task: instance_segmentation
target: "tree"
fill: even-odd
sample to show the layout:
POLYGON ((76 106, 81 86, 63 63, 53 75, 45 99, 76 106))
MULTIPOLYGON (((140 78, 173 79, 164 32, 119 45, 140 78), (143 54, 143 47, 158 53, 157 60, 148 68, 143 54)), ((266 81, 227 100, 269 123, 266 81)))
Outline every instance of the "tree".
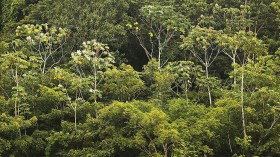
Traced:
POLYGON ((29 119, 25 119, 22 116, 12 117, 4 113, 3 112, 0 116, 0 121, 1 127, 0 132, 1 136, 0 141, 2 145, 1 144, 0 150, 0 154, 4 156, 10 155, 12 154, 16 156, 27 156, 31 154, 33 154, 32 153, 28 151, 30 146, 32 145, 32 141, 31 143, 32 138, 31 137, 27 135, 27 131, 26 130, 34 127, 37 121, 37 117, 33 117, 29 119))
MULTIPOLYGON (((23 52, 14 50, 16 51, 5 54, 2 54, 0 61, 1 67, 1 71, 5 72, 6 76, 8 76, 14 83, 12 89, 12 95, 10 100, 10 103, 14 102, 14 114, 15 116, 19 116, 21 114, 28 114, 29 110, 28 106, 29 106, 26 102, 27 96, 27 92, 26 94, 25 89, 22 83, 25 78, 26 78, 28 74, 28 70, 32 70, 32 69, 37 67, 38 65, 38 58, 34 56, 30 56, 28 60, 27 61, 27 57, 23 52)), ((23 44, 19 41, 14 41, 13 46, 14 46, 18 44, 23 44)))
POLYGON ((179 133, 180 133, 179 140, 174 146, 174 156, 196 156, 211 155, 213 152, 213 148, 211 148, 211 144, 207 143, 208 139, 213 144, 218 135, 216 129, 221 127, 220 119, 223 114, 223 110, 220 108, 207 108, 203 105, 197 104, 187 100, 181 99, 172 99, 167 103, 168 108, 167 113, 171 120, 172 124, 176 126, 179 133))
POLYGON ((104 133, 109 135, 108 138, 108 142, 112 140, 112 143, 118 144, 122 147, 130 147, 136 149, 141 150, 141 154, 148 156, 164 156, 166 157, 171 154, 173 147, 179 139, 179 134, 176 128, 176 126, 168 122, 168 117, 164 112, 148 103, 136 101, 129 103, 124 103, 118 102, 114 103, 110 106, 106 107, 100 111, 100 119, 103 124, 108 130, 104 128, 104 133), (109 132, 111 127, 116 128, 123 128, 115 132, 109 132), (127 132, 127 131, 133 128, 133 131, 127 132))
MULTIPOLYGON (((247 100, 245 98, 243 104, 244 108, 244 112, 246 112, 246 121, 248 122, 246 135, 251 136, 250 145, 254 145, 255 149, 253 149, 250 147, 244 147, 244 153, 261 154, 265 152, 264 146, 265 148, 270 149, 266 142, 265 138, 270 134, 274 137, 272 129, 277 129, 276 122, 279 117, 278 108, 276 104, 277 100, 278 91, 277 87, 275 90, 277 79, 275 75, 274 61, 272 63, 269 56, 259 56, 255 61, 251 60, 248 61, 244 68, 244 83, 248 89, 243 91, 247 91, 247 97, 244 93, 244 98, 248 97, 247 100), (261 114, 263 118, 261 118, 255 123, 250 121, 251 118, 260 116, 261 114), (255 137, 255 133, 259 135, 255 137)), ((275 144, 273 141, 271 144, 275 144)))
POLYGON ((241 48, 243 52, 241 62, 240 72, 241 74, 240 91, 241 99, 240 97, 242 112, 242 117, 243 133, 245 138, 246 136, 246 128, 245 119, 244 102, 244 81, 245 71, 245 67, 247 63, 250 59, 252 56, 252 60, 253 59, 259 55, 261 55, 264 53, 266 53, 265 46, 261 43, 263 42, 259 40, 255 37, 254 37, 252 32, 248 32, 248 33, 243 32, 244 35, 248 35, 248 37, 244 36, 240 40, 242 43, 242 48, 241 48))
POLYGON ((101 98, 101 92, 102 91, 98 90, 98 86, 103 79, 104 78, 103 73, 106 70, 111 67, 114 62, 114 58, 112 54, 113 53, 109 51, 109 47, 106 44, 100 43, 95 40, 90 40, 92 41, 83 42, 82 50, 80 50, 76 51, 78 52, 72 53, 72 58, 78 74, 81 78, 87 78, 93 82, 92 84, 89 84, 90 92, 94 93, 93 94, 92 96, 94 100, 94 102, 97 102, 97 98, 101 98), (84 68, 89 68, 87 71, 82 69, 84 68))
POLYGON ((71 108, 74 112, 74 127, 76 131, 77 129, 77 111, 78 107, 79 107, 85 103, 83 96, 85 92, 86 93, 89 91, 83 91, 82 89, 88 88, 89 84, 90 84, 90 80, 86 78, 81 78, 73 73, 71 73, 63 69, 56 68, 55 70, 56 78, 59 82, 58 86, 53 88, 55 89, 53 90, 57 91, 57 93, 59 97, 59 101, 65 104, 71 108))
POLYGON ((19 36, 23 43, 22 46, 26 46, 30 50, 26 50, 28 54, 36 56, 41 58, 42 62, 41 63, 40 69, 43 75, 45 73, 47 66, 51 68, 60 63, 61 61, 69 52, 65 51, 64 46, 66 42, 66 38, 68 37, 70 32, 66 29, 59 28, 53 27, 49 28, 48 24, 36 25, 32 25, 28 24, 26 25, 18 26, 16 32, 16 36, 19 36))
POLYGON ((114 99, 121 101, 130 101, 137 98, 141 93, 145 87, 144 83, 140 78, 139 73, 135 71, 132 67, 128 65, 122 64, 119 70, 115 68, 107 70, 104 74, 105 78, 104 77, 104 82, 103 89, 106 94, 114 99))
MULTIPOLYGON (((181 44, 181 48, 182 48, 189 51, 205 68, 205 73, 206 79, 210 79, 209 72, 209 68, 213 63, 216 59, 218 55, 222 52, 223 48, 218 45, 219 41, 218 42, 218 37, 222 35, 222 31, 218 31, 213 29, 212 27, 208 28, 204 27, 202 28, 199 26, 195 26, 186 37, 182 36, 183 43, 181 44)), ((209 104, 211 107, 212 103, 212 99, 210 86, 208 86, 207 89, 209 101, 209 104)))
POLYGON ((133 24, 127 24, 128 28, 132 30, 131 31, 137 38, 141 46, 145 51, 146 55, 149 60, 152 60, 154 56, 154 53, 157 53, 158 69, 162 68, 162 66, 168 61, 162 61, 162 57, 164 54, 164 49, 166 48, 173 38, 180 35, 180 33, 184 33, 188 27, 188 19, 184 18, 184 16, 175 11, 172 6, 150 5, 146 5, 139 10, 140 14, 141 23, 136 22, 132 25, 133 24), (149 42, 150 46, 146 46, 146 38, 147 34, 149 37, 149 42))
MULTIPOLYGON (((274 73, 278 71, 275 65, 276 65, 271 56, 260 56, 255 61, 251 60, 245 65, 244 76, 244 84, 247 86, 244 89, 244 100, 243 105, 240 101, 240 95, 239 91, 232 90, 223 92, 223 96, 216 104, 224 108, 226 114, 225 120, 228 127, 227 137, 231 152, 233 153, 236 152, 245 155, 268 155, 272 152, 277 153, 278 149, 271 149, 271 145, 272 146, 278 142, 272 140, 266 141, 270 138, 274 138, 274 131, 278 129, 277 124, 277 120, 279 116, 278 110, 276 106, 278 92, 277 79, 277 75, 274 73), (236 133, 239 132, 244 131, 244 126, 237 126, 234 124, 239 122, 237 121, 242 121, 243 118, 245 118, 246 136, 238 134, 236 133), (244 109, 244 114, 246 117, 240 117, 238 109, 242 108, 242 104, 244 109), (242 149, 238 151, 238 144, 242 149)), ((238 76, 238 83, 240 80, 240 74, 236 76, 238 76)))
POLYGON ((164 68, 172 74, 175 75, 175 83, 176 93, 179 94, 179 91, 183 90, 183 97, 186 99, 190 98, 188 96, 188 94, 189 90, 191 89, 195 82, 195 80, 197 80, 201 78, 203 71, 201 67, 202 66, 198 66, 194 65, 194 63, 190 61, 179 61, 175 62, 169 62, 167 66, 164 68))

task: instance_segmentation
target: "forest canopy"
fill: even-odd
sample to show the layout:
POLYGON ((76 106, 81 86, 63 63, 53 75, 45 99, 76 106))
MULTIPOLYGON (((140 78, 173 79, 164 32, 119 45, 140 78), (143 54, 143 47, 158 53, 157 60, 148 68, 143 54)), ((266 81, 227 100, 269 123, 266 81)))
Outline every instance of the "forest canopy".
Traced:
POLYGON ((105 157, 190 157, 210 156, 223 157, 280 156, 280 29, 280 0, 117 0, 0 0, 0 156, 7 157, 55 156, 72 157, 76 156, 105 157))

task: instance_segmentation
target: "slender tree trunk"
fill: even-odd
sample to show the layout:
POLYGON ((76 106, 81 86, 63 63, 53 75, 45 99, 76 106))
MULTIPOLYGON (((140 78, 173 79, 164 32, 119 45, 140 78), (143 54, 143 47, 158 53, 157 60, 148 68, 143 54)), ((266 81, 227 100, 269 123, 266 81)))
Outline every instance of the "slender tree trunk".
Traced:
POLYGON ((164 153, 164 157, 168 157, 168 145, 167 144, 163 144, 164 153))
POLYGON ((208 87, 207 91, 208 90, 209 104, 211 107, 212 105, 212 100, 210 87, 208 85, 207 89, 208 87))
MULTIPOLYGON (((230 134, 230 125, 228 125, 228 139, 229 147, 232 154, 233 152, 231 143, 230 134)), ((231 122, 230 118, 230 114, 229 117, 229 122, 231 122)))
POLYGON ((97 72, 96 65, 94 62, 94 95, 95 93, 94 101, 97 102, 97 92, 96 94, 97 90, 97 72))
MULTIPOLYGON (((97 103, 97 67, 95 66, 97 66, 95 62, 94 64, 94 95, 95 93, 94 98, 94 102, 97 103)), ((96 107, 95 112, 96 119, 98 116, 98 110, 96 107)))
POLYGON ((242 117, 242 124, 244 137, 246 137, 246 128, 245 117, 244 102, 244 64, 242 68, 241 81, 241 103, 242 117))
POLYGON ((45 72, 46 65, 47 59, 47 55, 45 53, 44 57, 43 62, 42 74, 46 73, 45 72))
POLYGON ((15 114, 16 117, 18 114, 18 107, 17 100, 18 102, 19 92, 18 88, 19 86, 18 75, 17 66, 15 72, 15 76, 16 88, 17 88, 15 101, 14 108, 15 112, 14 110, 15 114))
POLYGON ((235 72, 236 72, 236 65, 235 67, 236 61, 236 50, 237 52, 236 48, 234 53, 233 51, 233 55, 232 60, 233 58, 233 62, 234 66, 233 64, 234 72, 234 80, 233 84, 236 85, 237 82, 235 81, 237 80, 235 72))
POLYGON ((186 82, 185 87, 185 99, 188 100, 188 84, 186 82))
POLYGON ((158 69, 162 68, 161 67, 161 50, 159 50, 158 59, 158 69))
POLYGON ((19 132, 20 140, 22 136, 21 132, 21 129, 19 127, 19 132))
POLYGON ((77 104, 74 105, 76 105, 74 109, 74 119, 75 129, 77 132, 77 104))
POLYGON ((158 69, 162 68, 161 67, 161 57, 162 49, 160 39, 160 33, 158 36, 158 45, 159 43, 158 48, 158 69))
MULTIPOLYGON (((211 90, 209 85, 207 85, 207 88, 209 100, 209 105, 212 106, 212 99, 211 94, 211 90)), ((208 64, 206 61, 206 71, 205 69, 206 75, 207 80, 209 77, 208 64)))
POLYGON ((45 73, 46 61, 44 61, 43 65, 42 74, 44 74, 45 73))

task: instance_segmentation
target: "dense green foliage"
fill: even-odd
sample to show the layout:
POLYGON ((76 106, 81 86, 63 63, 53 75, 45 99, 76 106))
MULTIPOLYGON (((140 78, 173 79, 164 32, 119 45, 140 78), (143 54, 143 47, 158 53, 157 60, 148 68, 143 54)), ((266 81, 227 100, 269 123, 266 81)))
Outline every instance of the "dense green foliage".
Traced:
POLYGON ((0 156, 7 157, 55 156, 130 157, 178 157, 219 156, 223 157, 280 156, 280 44, 279 39, 280 27, 280 0, 152 0, 0 0, 0 156))

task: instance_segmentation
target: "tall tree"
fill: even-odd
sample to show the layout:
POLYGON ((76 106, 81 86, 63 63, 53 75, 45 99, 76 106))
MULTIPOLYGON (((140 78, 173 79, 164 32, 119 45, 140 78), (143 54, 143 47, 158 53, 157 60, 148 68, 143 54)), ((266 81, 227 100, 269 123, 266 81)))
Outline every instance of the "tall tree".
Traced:
POLYGON ((42 61, 41 63, 40 70, 43 75, 46 72, 47 68, 51 68, 60 63, 69 52, 64 46, 65 46, 66 40, 70 33, 69 30, 60 28, 53 27, 49 28, 48 24, 36 25, 32 25, 28 24, 26 25, 18 26, 16 32, 16 36, 20 36, 19 37, 23 43, 22 46, 26 47, 27 51, 29 51, 28 54, 40 57, 42 61))
MULTIPOLYGON (((222 31, 214 30, 212 27, 208 28, 204 27, 196 26, 189 32, 188 36, 184 37, 182 36, 183 43, 181 44, 181 48, 182 48, 189 51, 198 61, 200 63, 205 67, 205 73, 206 79, 210 79, 209 72, 209 68, 213 63, 216 59, 218 55, 222 52, 224 48, 220 47, 218 43, 219 43, 218 38, 222 33, 222 31)), ((207 89, 209 101, 209 104, 211 107, 212 103, 212 99, 210 86, 208 86, 207 89)))
POLYGON ((164 48, 168 47, 173 38, 180 36, 180 33, 185 33, 188 27, 189 22, 184 16, 174 10, 174 7, 170 6, 152 5, 143 6, 139 11, 140 13, 140 21, 133 24, 127 24, 132 33, 136 36, 141 46, 144 50, 148 59, 152 60, 155 54, 157 56, 156 58, 158 62, 158 69, 162 68, 162 67, 169 59, 164 60, 161 58, 169 52, 164 52, 164 48), (147 44, 147 37, 149 41, 149 47, 147 44))
POLYGON ((90 91, 93 93, 92 97, 94 100, 94 102, 97 102, 97 98, 101 98, 101 92, 98 87, 101 81, 103 81, 104 75, 103 77, 103 72, 109 68, 113 66, 114 60, 114 56, 113 58, 112 52, 109 51, 109 47, 105 44, 98 42, 95 40, 90 40, 92 41, 83 42, 82 49, 83 50, 79 50, 76 52, 72 53, 72 58, 78 74, 81 78, 87 78, 92 81, 92 82, 89 87, 90 91), (85 68, 90 68, 88 69, 83 69, 85 68))

